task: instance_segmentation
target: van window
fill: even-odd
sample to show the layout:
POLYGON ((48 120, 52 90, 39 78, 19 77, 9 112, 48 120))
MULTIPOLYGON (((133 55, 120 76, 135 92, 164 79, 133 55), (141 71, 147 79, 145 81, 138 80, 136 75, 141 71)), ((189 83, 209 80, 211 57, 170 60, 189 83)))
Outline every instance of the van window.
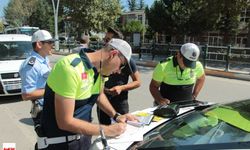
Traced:
POLYGON ((32 46, 31 42, 20 41, 17 41, 13 42, 0 42, 0 60, 16 60, 23 59, 27 58, 32 50, 32 46))

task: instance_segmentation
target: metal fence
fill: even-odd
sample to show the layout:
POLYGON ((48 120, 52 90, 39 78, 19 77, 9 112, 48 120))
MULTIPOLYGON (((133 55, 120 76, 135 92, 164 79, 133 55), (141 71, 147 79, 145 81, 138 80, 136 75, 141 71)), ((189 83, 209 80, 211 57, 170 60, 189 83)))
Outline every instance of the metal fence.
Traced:
MULTIPOLYGON (((201 49, 200 61, 203 63, 204 67, 215 67, 219 69, 222 69, 226 71, 235 70, 237 71, 250 72, 250 48, 239 47, 223 46, 215 46, 203 45, 199 45, 200 51, 201 49)), ((159 44, 143 43, 140 48, 134 48, 134 52, 138 52, 140 58, 145 54, 151 54, 153 60, 158 56, 163 56, 168 57, 173 55, 180 49, 181 45, 179 44, 159 44)))
MULTIPOLYGON (((198 45, 201 51, 201 54, 199 59, 203 64, 205 68, 208 67, 213 67, 227 71, 233 70, 246 72, 250 73, 250 48, 239 47, 225 46, 216 46, 202 45, 198 45)), ((151 55, 151 59, 153 60, 157 57, 161 56, 162 57, 168 57, 173 55, 180 49, 181 45, 179 44, 173 44, 169 43, 165 44, 159 43, 142 43, 141 46, 136 47, 132 47, 133 53, 138 53, 139 55, 139 59, 144 55, 151 55)), ((74 42, 70 42, 72 43, 64 43, 60 44, 60 49, 67 50, 67 48, 70 53, 72 49, 78 46, 78 43, 74 42)), ((91 41, 89 47, 92 49, 99 49, 103 46, 103 42, 91 41)))

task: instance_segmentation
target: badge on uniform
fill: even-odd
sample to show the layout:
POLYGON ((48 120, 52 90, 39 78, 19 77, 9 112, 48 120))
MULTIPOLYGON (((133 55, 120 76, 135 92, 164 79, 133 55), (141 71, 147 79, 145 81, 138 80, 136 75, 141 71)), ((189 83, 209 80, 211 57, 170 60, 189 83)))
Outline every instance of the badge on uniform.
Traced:
POLYGON ((88 82, 90 81, 86 78, 88 78, 88 74, 85 72, 84 71, 81 75, 82 81, 81 89, 83 90, 87 90, 89 86, 88 82))
POLYGON ((86 80, 87 78, 87 73, 85 72, 84 71, 81 75, 82 80, 86 80))
POLYGON ((28 62, 28 65, 33 66, 35 64, 36 58, 35 57, 31 57, 28 62))

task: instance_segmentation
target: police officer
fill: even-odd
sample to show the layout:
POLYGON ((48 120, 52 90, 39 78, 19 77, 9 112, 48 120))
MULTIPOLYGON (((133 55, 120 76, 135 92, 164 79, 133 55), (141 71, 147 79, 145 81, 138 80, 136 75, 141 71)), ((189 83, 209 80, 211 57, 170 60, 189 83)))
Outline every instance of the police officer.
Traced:
POLYGON ((195 100, 199 93, 202 88, 205 81, 205 75, 204 70, 202 64, 198 60, 200 53, 198 46, 192 43, 187 43, 181 46, 180 52, 179 50, 176 55, 168 58, 164 61, 162 61, 158 64, 154 70, 152 79, 149 87, 151 94, 155 101, 156 105, 162 104, 161 105, 170 103, 178 101, 195 100))
POLYGON ((129 115, 119 115, 113 108, 107 99, 103 91, 104 80, 102 76, 108 76, 112 73, 117 71, 130 60, 131 54, 131 46, 126 42, 119 39, 112 39, 105 47, 92 53, 86 53, 82 50, 77 54, 71 54, 59 60, 52 69, 47 81, 47 84, 45 90, 43 115, 42 116, 42 128, 45 137, 38 138, 38 148, 42 149, 57 150, 78 150, 89 149, 92 135, 99 135, 101 130, 106 136, 113 137, 122 134, 125 130, 125 120, 136 120, 135 116, 129 115), (118 123, 113 124, 108 126, 91 123, 91 112, 92 108, 95 103, 106 113, 118 123))
MULTIPOLYGON (((131 65, 125 65, 120 71, 110 75, 108 81, 105 82, 105 87, 104 91, 109 101, 116 111, 121 114, 125 114, 129 112, 128 95, 128 91, 139 87, 141 82, 140 77, 140 75, 135 62, 131 57, 129 64, 131 65), (128 82, 129 81, 129 77, 131 77, 132 81, 128 82)), ((118 38, 122 40, 123 36, 121 32, 110 27, 109 27, 105 36, 104 40, 105 44, 109 42, 112 38, 118 38)), ((102 124, 108 125, 111 124, 111 119, 107 114, 97 107, 97 113, 99 121, 102 124)))
POLYGON ((35 128, 36 130, 40 123, 40 115, 41 115, 40 111, 42 110, 43 104, 44 89, 48 75, 51 69, 49 65, 49 60, 47 56, 52 54, 51 52, 54 41, 54 40, 49 32, 45 30, 39 30, 34 33, 32 37, 32 41, 33 51, 32 51, 30 56, 24 61, 20 68, 19 72, 21 77, 22 85, 22 96, 23 100, 32 100, 31 116, 34 122, 35 128))

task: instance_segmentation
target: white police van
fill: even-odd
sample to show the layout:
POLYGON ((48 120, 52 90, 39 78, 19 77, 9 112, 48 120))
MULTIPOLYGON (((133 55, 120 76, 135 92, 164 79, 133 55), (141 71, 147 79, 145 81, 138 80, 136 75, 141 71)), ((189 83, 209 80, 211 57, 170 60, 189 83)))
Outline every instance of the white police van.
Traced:
POLYGON ((26 35, 22 34, 0 34, 0 96, 17 95, 21 94, 21 79, 19 74, 19 70, 20 66, 24 60, 28 57, 32 50, 31 36, 26 35))

